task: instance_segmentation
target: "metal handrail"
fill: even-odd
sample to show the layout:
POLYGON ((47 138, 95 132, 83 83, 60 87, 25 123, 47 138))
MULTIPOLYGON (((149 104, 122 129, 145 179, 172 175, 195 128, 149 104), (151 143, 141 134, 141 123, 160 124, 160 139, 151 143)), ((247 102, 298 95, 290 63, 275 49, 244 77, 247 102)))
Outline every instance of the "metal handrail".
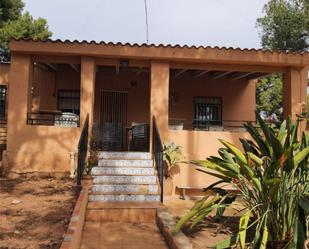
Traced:
POLYGON ((66 126, 79 127, 80 123, 80 120, 78 115, 72 113, 52 112, 48 112, 46 111, 42 112, 38 111, 40 112, 33 112, 27 113, 27 124, 30 125, 39 125, 60 126, 66 126))
POLYGON ((163 201, 163 188, 164 174, 163 155, 163 147, 162 142, 157 125, 155 118, 154 116, 153 118, 153 154, 156 166, 158 177, 160 185, 160 199, 162 203, 163 201))
POLYGON ((254 120, 234 120, 220 119, 216 120, 212 119, 189 119, 191 120, 186 119, 182 119, 172 118, 173 119, 169 119, 169 124, 170 126, 177 125, 182 125, 183 128, 187 130, 192 130, 190 129, 199 130, 209 130, 213 127, 222 128, 222 129, 239 128, 243 128, 244 124, 247 123, 256 123, 256 121, 254 120))
POLYGON ((81 185, 81 181, 82 177, 85 167, 87 154, 88 148, 88 140, 89 120, 89 115, 88 113, 84 123, 80 138, 78 144, 78 151, 77 156, 78 160, 77 173, 77 185, 81 185))

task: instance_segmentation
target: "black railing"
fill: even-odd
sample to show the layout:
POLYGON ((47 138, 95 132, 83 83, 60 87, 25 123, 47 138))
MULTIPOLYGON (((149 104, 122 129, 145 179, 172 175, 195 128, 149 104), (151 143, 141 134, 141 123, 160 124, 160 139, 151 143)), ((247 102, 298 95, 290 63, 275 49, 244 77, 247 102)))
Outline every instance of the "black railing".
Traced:
POLYGON ((88 146, 88 138, 89 120, 89 115, 87 115, 81 134, 78 145, 77 160, 78 158, 77 175, 77 185, 81 185, 81 181, 82 177, 85 167, 87 154, 88 146))
MULTIPOLYGON (((5 146, 7 142, 7 120, 3 118, 0 118, 0 150, 1 152, 1 148, 6 147, 5 146)), ((0 156, 1 158, 1 154, 0 156)))
POLYGON ((51 126, 70 127, 79 127, 80 123, 80 119, 79 116, 73 113, 52 112, 38 111, 40 112, 32 112, 27 114, 27 124, 30 125, 44 125, 51 126))
POLYGON ((162 143, 159 132, 156 122, 155 117, 153 117, 153 153, 157 171, 160 185, 160 198, 162 203, 163 201, 163 188, 164 174, 163 155, 163 148, 162 143))
POLYGON ((250 121, 246 120, 209 120, 205 118, 205 119, 196 119, 191 120, 185 119, 180 119, 172 118, 170 119, 169 120, 169 124, 170 128, 173 127, 174 129, 195 130, 215 131, 232 130, 236 129, 236 130, 244 128, 244 124, 249 122, 250 123, 256 123, 256 121, 252 120, 250 121))

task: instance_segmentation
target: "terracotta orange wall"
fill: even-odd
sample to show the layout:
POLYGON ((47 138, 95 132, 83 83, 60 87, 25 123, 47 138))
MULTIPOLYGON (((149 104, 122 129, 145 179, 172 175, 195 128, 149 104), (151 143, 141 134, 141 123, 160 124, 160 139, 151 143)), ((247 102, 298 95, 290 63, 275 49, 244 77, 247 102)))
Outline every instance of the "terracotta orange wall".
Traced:
POLYGON ((94 122, 99 123, 100 121, 100 115, 101 93, 102 90, 123 91, 128 92, 127 126, 131 126, 132 122, 145 123, 149 123, 149 77, 146 73, 140 76, 129 75, 131 76, 113 74, 107 73, 100 73, 100 72, 96 74, 95 94, 94 113, 94 122), (132 87, 130 83, 132 81, 137 81, 137 87, 132 87))
MULTIPOLYGON (((194 114, 194 96, 222 97, 222 120, 249 121, 255 121, 255 116, 254 112, 255 108, 255 92, 256 86, 254 81, 241 80, 237 81, 230 81, 226 79, 210 80, 210 77, 200 77, 194 80, 191 76, 184 75, 175 79, 171 78, 170 85, 170 94, 175 94, 176 98, 176 102, 174 105, 170 105, 169 110, 169 118, 185 119, 185 124, 192 127, 192 121, 194 114)), ((231 121, 229 124, 234 125, 231 121)))
MULTIPOLYGON (((255 81, 233 81, 219 80, 211 81, 205 77, 190 82, 190 78, 185 77, 172 80, 169 91, 176 93, 177 98, 177 102, 175 106, 170 106, 170 117, 179 118, 185 118, 188 125, 192 124, 193 110, 193 96, 221 96, 223 104, 222 113, 223 119, 230 120, 251 121, 255 121, 255 81)), ((228 131, 217 131, 169 130, 169 134, 168 141, 172 141, 181 146, 186 160, 200 159, 204 159, 209 156, 213 155, 217 155, 217 151, 221 146, 219 139, 223 139, 231 142, 241 148, 239 138, 248 138, 249 136, 246 132, 228 131)), ((194 166, 187 164, 179 164, 172 170, 174 187, 179 186, 206 186, 214 182, 218 179, 202 173, 196 170, 194 166)))
MULTIPOLYGON (((19 173, 26 172, 68 172, 70 163, 69 154, 72 151, 77 152, 77 145, 81 132, 81 128, 71 128, 48 126, 34 126, 26 124, 26 114, 32 107, 26 103, 31 103, 30 96, 31 82, 38 78, 32 76, 33 68, 30 56, 24 55, 18 55, 12 54, 12 60, 10 72, 10 82, 8 120, 8 136, 7 149, 4 154, 3 164, 5 172, 15 172, 19 173)), ((45 87, 41 89, 43 94, 47 94, 45 97, 49 94, 45 87)), ((40 76, 38 79, 46 77, 40 76)), ((44 80, 44 85, 48 82, 44 80)), ((41 100, 46 101, 42 97, 41 100)))
POLYGON ((53 71, 45 71, 40 68, 35 67, 34 72, 33 88, 32 109, 33 111, 42 110, 46 110, 53 111, 57 110, 57 95, 59 90, 80 90, 80 73, 76 72, 72 70, 58 71, 57 72, 53 71))
POLYGON ((9 76, 10 64, 0 64, 0 85, 7 85, 9 81, 9 76))
MULTIPOLYGON (((189 160, 204 159, 209 156, 218 154, 217 151, 220 147, 222 147, 218 139, 223 139, 231 142, 240 148, 241 146, 239 139, 242 138, 249 138, 249 134, 245 132, 217 131, 196 131, 182 130, 184 131, 169 130, 169 141, 173 141, 177 144, 182 146, 183 153, 186 161, 189 160)), ((172 171, 174 187, 177 186, 206 186, 212 183, 218 179, 202 173, 197 171, 194 166, 187 164, 178 164, 172 171)))
MULTIPOLYGON (((128 120, 127 125, 129 125, 133 122, 149 123, 149 76, 145 75, 141 76, 128 76, 105 73, 97 73, 96 76, 95 89, 94 118, 94 122, 98 123, 100 120, 100 110, 101 92, 102 90, 117 91, 123 91, 128 93, 128 120), (131 81, 137 81, 137 86, 133 88, 130 84, 131 81)), ((57 96, 58 90, 80 90, 80 74, 75 72, 68 71, 64 72, 43 71, 39 68, 35 68, 34 85, 33 110, 57 110, 57 96)))
MULTIPOLYGON (((13 57, 11 74, 12 88, 15 93, 10 95, 9 141, 6 156, 8 162, 7 166, 10 171, 21 172, 29 172, 34 171, 47 172, 51 171, 58 172, 69 171, 69 151, 76 151, 76 147, 79 137, 81 128, 71 128, 44 126, 26 126, 25 108, 19 108, 18 102, 28 99, 27 91, 33 86, 32 106, 28 107, 34 110, 57 110, 57 93, 59 89, 80 89, 80 74, 71 70, 55 72, 51 71, 45 71, 37 67, 33 68, 28 64, 30 59, 26 56, 13 57), (28 74, 33 70, 34 74, 33 80, 28 74)), ((210 81, 202 77, 196 80, 190 78, 182 77, 176 80, 171 79, 169 91, 177 94, 178 101, 176 105, 170 107, 170 117, 192 119, 193 101, 193 96, 223 96, 223 119, 254 120, 255 94, 255 82, 241 82, 210 81)), ((100 115, 100 96, 101 90, 128 91, 128 126, 133 122, 149 122, 150 112, 150 75, 138 76, 102 73, 98 72, 96 76, 95 88, 94 121, 99 123, 100 115), (131 87, 130 81, 137 81, 137 87, 131 87)), ((203 158, 216 152, 219 146, 217 138, 222 138, 237 143, 239 136, 245 136, 245 134, 234 132, 175 131, 169 130, 167 138, 183 146, 184 153, 187 159, 203 158)), ((202 184, 210 180, 186 165, 180 165, 180 174, 176 172, 174 179, 176 185, 189 184, 193 185, 202 184)), ((159 107, 163 103, 157 103, 159 107)))

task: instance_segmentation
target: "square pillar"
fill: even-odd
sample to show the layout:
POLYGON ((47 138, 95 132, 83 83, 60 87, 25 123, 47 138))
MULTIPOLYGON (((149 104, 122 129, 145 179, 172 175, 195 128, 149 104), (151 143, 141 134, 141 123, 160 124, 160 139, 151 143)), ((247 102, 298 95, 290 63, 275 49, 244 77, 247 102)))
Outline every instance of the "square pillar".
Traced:
MULTIPOLYGON (((290 115, 292 119, 295 123, 298 114, 302 114, 306 110, 307 102, 307 88, 308 68, 304 67, 300 69, 292 68, 288 68, 287 72, 284 74, 283 89, 283 113, 286 120, 290 115)), ((306 126, 305 122, 301 122, 300 129, 301 127, 301 131, 304 131, 306 126)))
POLYGON ((150 137, 150 151, 152 151, 152 129, 153 117, 155 117, 162 141, 166 141, 168 138, 168 120, 169 98, 169 64, 164 62, 156 62, 152 61, 151 64, 151 69, 150 92, 150 128, 151 126, 150 132, 151 136, 150 137))
MULTIPOLYGON (((8 108, 7 115, 8 137, 10 137, 10 134, 15 132, 13 127, 18 128, 24 127, 27 121, 27 113, 31 111, 32 107, 31 94, 31 90, 33 75, 33 64, 30 55, 22 55, 12 54, 11 59, 11 63, 9 76, 8 95, 8 108)), ((7 150, 10 150, 10 143, 10 139, 8 139, 7 150)))
POLYGON ((81 60, 81 84, 80 91, 81 89, 80 100, 80 121, 81 127, 82 127, 86 118, 87 114, 89 114, 89 131, 91 131, 92 126, 93 122, 94 108, 94 100, 95 84, 96 68, 95 59, 90 57, 82 57, 81 60))

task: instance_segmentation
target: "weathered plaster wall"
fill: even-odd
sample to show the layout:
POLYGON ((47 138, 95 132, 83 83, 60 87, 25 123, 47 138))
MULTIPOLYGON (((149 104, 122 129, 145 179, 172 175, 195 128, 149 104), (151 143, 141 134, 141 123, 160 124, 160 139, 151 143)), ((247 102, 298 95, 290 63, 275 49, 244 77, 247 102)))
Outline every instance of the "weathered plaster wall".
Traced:
MULTIPOLYGON (((225 78, 216 80, 210 80, 208 76, 195 79, 187 75, 183 75, 175 79, 172 78, 170 84, 170 92, 176 95, 176 101, 174 105, 170 104, 169 115, 171 118, 184 119, 185 127, 192 127, 192 121, 194 113, 193 106, 193 100, 194 96, 217 96, 222 97, 222 116, 223 120, 247 121, 255 121, 255 115, 254 111, 256 106, 255 97, 256 82, 244 80, 230 81, 225 78)), ((172 141, 181 146, 186 160, 203 159, 212 155, 217 155, 217 151, 221 146, 219 139, 223 139, 231 142, 241 147, 239 139, 250 136, 246 132, 230 131, 219 131, 169 130, 168 141, 172 141)), ((197 171, 192 165, 186 164, 179 164, 172 170, 174 187, 179 186, 207 186, 218 179, 215 178, 197 171)), ((228 124, 234 124, 241 125, 241 122, 224 122, 223 125, 228 124)))
MULTIPOLYGON (((217 138, 225 139, 239 145, 239 137, 246 137, 247 133, 237 132, 214 132, 185 130, 181 131, 168 130, 168 117, 177 118, 184 118, 191 122, 193 115, 193 96, 223 96, 223 119, 246 121, 255 120, 254 114, 255 104, 255 82, 215 80, 211 81, 204 77, 193 80, 187 77, 180 77, 176 79, 170 79, 168 64, 160 62, 151 63, 151 75, 136 76, 126 76, 114 74, 95 73, 94 66, 94 60, 90 58, 82 60, 83 65, 80 74, 72 70, 56 73, 51 71, 45 72, 38 68, 32 69, 30 56, 13 54, 10 76, 10 84, 8 130, 8 143, 5 161, 5 167, 6 171, 25 172, 37 171, 42 172, 63 172, 69 170, 69 151, 76 151, 81 128, 69 128, 42 126, 26 126, 26 113, 30 110, 57 110, 57 90, 62 89, 78 89, 87 90, 87 94, 82 95, 83 110, 82 124, 86 113, 92 111, 91 105, 94 101, 94 122, 99 122, 100 114, 101 90, 128 91, 128 126, 133 122, 150 123, 153 114, 159 121, 159 127, 164 141, 171 140, 182 146, 187 160, 204 158, 216 154, 220 145, 217 138), (173 106, 167 107, 169 92, 177 93, 177 103, 173 106), (95 92, 94 97, 88 89, 95 78, 95 92), (29 102, 30 98, 31 86, 33 86, 33 100, 29 102), (130 81, 137 81, 137 87, 131 87, 130 81), (31 73, 34 69, 35 74, 32 80, 31 73)), ((295 110, 299 113, 299 103, 303 98, 304 70, 300 74, 290 70, 285 79, 286 83, 285 93, 287 112, 295 110), (294 82, 300 87, 293 86, 294 82)), ((180 165, 174 169, 174 185, 204 185, 215 180, 196 171, 188 165, 180 165)), ((0 83, 8 80, 8 65, 0 66, 0 83)))
MULTIPOLYGON (((211 80, 210 77, 200 77, 196 79, 188 75, 180 76, 175 79, 171 78, 170 85, 170 94, 173 94, 176 98, 174 104, 170 104, 169 111, 169 118, 184 119, 183 121, 188 128, 192 127, 194 112, 194 97, 197 96, 222 97, 222 119, 228 121, 255 121, 255 116, 254 112, 255 108, 255 93, 256 85, 255 81, 240 80, 236 81, 231 81, 226 78, 215 80, 211 80)), ((239 125, 241 122, 224 122, 223 125, 239 125)))
MULTIPOLYGON (((103 90, 114 91, 122 91, 128 93, 127 126, 131 125, 132 122, 145 123, 149 123, 149 75, 145 74, 141 75, 135 75, 133 74, 127 75, 111 73, 101 73, 96 73, 95 86, 94 120, 95 124, 100 122, 100 117, 101 93, 103 90), (132 81, 138 82, 136 87, 130 85, 132 81)), ((59 90, 80 90, 80 73, 75 72, 72 70, 68 70, 59 72, 47 71, 43 71, 39 68, 35 68, 33 99, 33 106, 32 110, 46 110, 53 111, 57 110, 57 94, 59 90)))
POLYGON ((38 67, 34 67, 34 79, 32 84, 33 86, 32 107, 32 111, 44 110, 47 111, 57 111, 57 95, 59 90, 80 90, 80 73, 76 72, 72 69, 63 70, 59 71, 54 71, 48 70, 50 71, 43 70, 38 67))
MULTIPOLYGON (((4 156, 4 170, 7 172, 15 172, 19 173, 24 172, 65 172, 69 171, 69 151, 77 151, 77 145, 81 130, 80 128, 68 128, 48 126, 32 126, 26 124, 26 115, 32 108, 31 103, 31 83, 33 80, 32 74, 33 70, 32 62, 30 56, 24 55, 17 55, 13 54, 10 72, 8 118, 8 135, 7 150, 4 156)), ((48 91, 43 87, 42 91, 48 91)), ((48 81, 44 81, 45 85, 48 81)))
MULTIPOLYGON (((234 132, 226 131, 222 132, 212 131, 190 131, 186 130, 182 131, 170 130, 169 133, 169 140, 173 141, 177 144, 182 146, 184 156, 186 161, 191 160, 204 159, 209 156, 218 154, 217 151, 220 147, 224 147, 220 143, 218 139, 223 139, 233 143, 241 149, 241 145, 239 139, 242 138, 249 138, 249 134, 245 132, 234 132)), ((194 166, 187 164, 179 163, 172 171, 174 187, 179 186, 207 186, 213 182, 218 179, 200 172, 196 170, 194 166)))
POLYGON ((149 123, 149 75, 145 74, 139 75, 126 75, 111 73, 102 73, 98 72, 96 76, 95 96, 94 111, 94 122, 99 124, 100 119, 101 94, 103 90, 114 91, 122 91, 128 93, 127 120, 127 126, 131 126, 132 122, 143 123, 149 123), (130 84, 133 80, 138 83, 135 87, 130 84))

